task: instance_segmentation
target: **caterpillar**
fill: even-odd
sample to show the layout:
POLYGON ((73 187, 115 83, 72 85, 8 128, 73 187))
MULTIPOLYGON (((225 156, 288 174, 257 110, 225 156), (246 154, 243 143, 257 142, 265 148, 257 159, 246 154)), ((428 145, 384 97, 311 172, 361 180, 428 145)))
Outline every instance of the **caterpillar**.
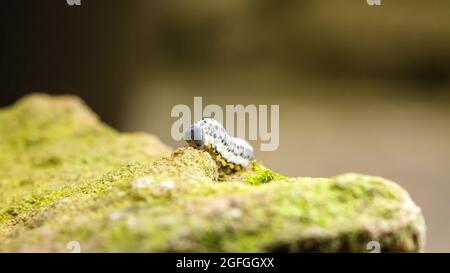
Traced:
POLYGON ((246 141, 242 139, 233 137, 228 134, 223 126, 216 120, 209 118, 205 118, 192 124, 184 133, 184 140, 191 146, 195 148, 204 150, 210 153, 213 158, 218 164, 221 170, 227 174, 233 173, 247 167, 251 162, 253 158, 253 147, 246 141))

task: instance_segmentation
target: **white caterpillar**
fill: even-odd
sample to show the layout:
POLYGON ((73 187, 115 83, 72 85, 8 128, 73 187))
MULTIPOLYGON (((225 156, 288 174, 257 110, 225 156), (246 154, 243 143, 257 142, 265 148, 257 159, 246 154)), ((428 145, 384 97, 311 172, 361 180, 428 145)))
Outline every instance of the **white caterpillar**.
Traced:
POLYGON ((184 133, 184 140, 192 147, 207 150, 221 166, 223 168, 232 171, 239 171, 242 167, 244 168, 248 166, 253 158, 253 147, 245 140, 233 137, 229 135, 221 124, 215 120, 210 118, 205 118, 190 126, 184 133))

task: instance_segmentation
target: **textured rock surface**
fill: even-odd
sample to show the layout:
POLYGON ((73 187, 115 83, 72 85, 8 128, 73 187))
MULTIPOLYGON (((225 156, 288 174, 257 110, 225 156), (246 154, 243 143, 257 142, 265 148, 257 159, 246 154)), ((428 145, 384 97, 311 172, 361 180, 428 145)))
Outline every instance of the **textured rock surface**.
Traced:
POLYGON ((380 243, 381 251, 420 251, 424 248, 425 225, 420 209, 414 204, 407 193, 396 184, 382 178, 353 174, 346 174, 330 178, 285 178, 254 162, 249 170, 222 182, 217 181, 218 172, 215 163, 208 154, 191 148, 182 148, 173 152, 156 138, 147 134, 131 134, 119 133, 99 122, 96 116, 77 98, 68 96, 51 97, 44 95, 32 95, 21 100, 11 107, 0 110, 0 251, 14 251, 31 252, 40 251, 67 252, 68 242, 78 241, 82 251, 229 251, 249 252, 270 251, 367 251, 367 244, 374 240, 380 243))

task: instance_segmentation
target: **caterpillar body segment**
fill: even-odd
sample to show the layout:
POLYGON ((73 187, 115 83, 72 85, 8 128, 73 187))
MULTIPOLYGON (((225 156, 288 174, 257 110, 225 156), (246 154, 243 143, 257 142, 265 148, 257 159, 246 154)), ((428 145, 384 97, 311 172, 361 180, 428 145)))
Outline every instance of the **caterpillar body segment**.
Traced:
POLYGON ((233 137, 229 135, 221 124, 215 120, 210 118, 205 118, 191 125, 184 133, 184 140, 191 146, 195 148, 204 150, 210 153, 213 158, 218 164, 222 171, 226 174, 230 174, 241 170, 249 165, 253 158, 253 147, 245 140, 233 137))

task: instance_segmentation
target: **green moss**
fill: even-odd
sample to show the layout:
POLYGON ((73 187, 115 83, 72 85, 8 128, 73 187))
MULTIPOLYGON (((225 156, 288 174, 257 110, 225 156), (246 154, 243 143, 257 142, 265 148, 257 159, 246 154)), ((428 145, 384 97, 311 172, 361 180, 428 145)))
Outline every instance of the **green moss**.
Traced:
POLYGON ((246 176, 245 179, 246 182, 253 185, 257 185, 274 181, 279 181, 286 180, 287 178, 265 167, 258 163, 254 162, 252 167, 254 171, 253 173, 246 176))
POLYGON ((329 178, 286 178, 255 162, 245 171, 226 177, 226 181, 219 183, 217 165, 208 153, 186 147, 172 152, 154 137, 146 134, 121 134, 99 122, 95 115, 76 98, 35 95, 23 99, 10 108, 0 110, 0 147, 4 156, 0 157, 0 251, 47 251, 64 252, 69 241, 79 241, 83 252, 96 251, 223 251, 251 252, 270 251, 366 251, 367 243, 372 240, 380 241, 383 251, 418 251, 423 250, 425 227, 421 211, 411 200, 407 193, 396 184, 382 178, 355 174, 347 174, 329 178))

